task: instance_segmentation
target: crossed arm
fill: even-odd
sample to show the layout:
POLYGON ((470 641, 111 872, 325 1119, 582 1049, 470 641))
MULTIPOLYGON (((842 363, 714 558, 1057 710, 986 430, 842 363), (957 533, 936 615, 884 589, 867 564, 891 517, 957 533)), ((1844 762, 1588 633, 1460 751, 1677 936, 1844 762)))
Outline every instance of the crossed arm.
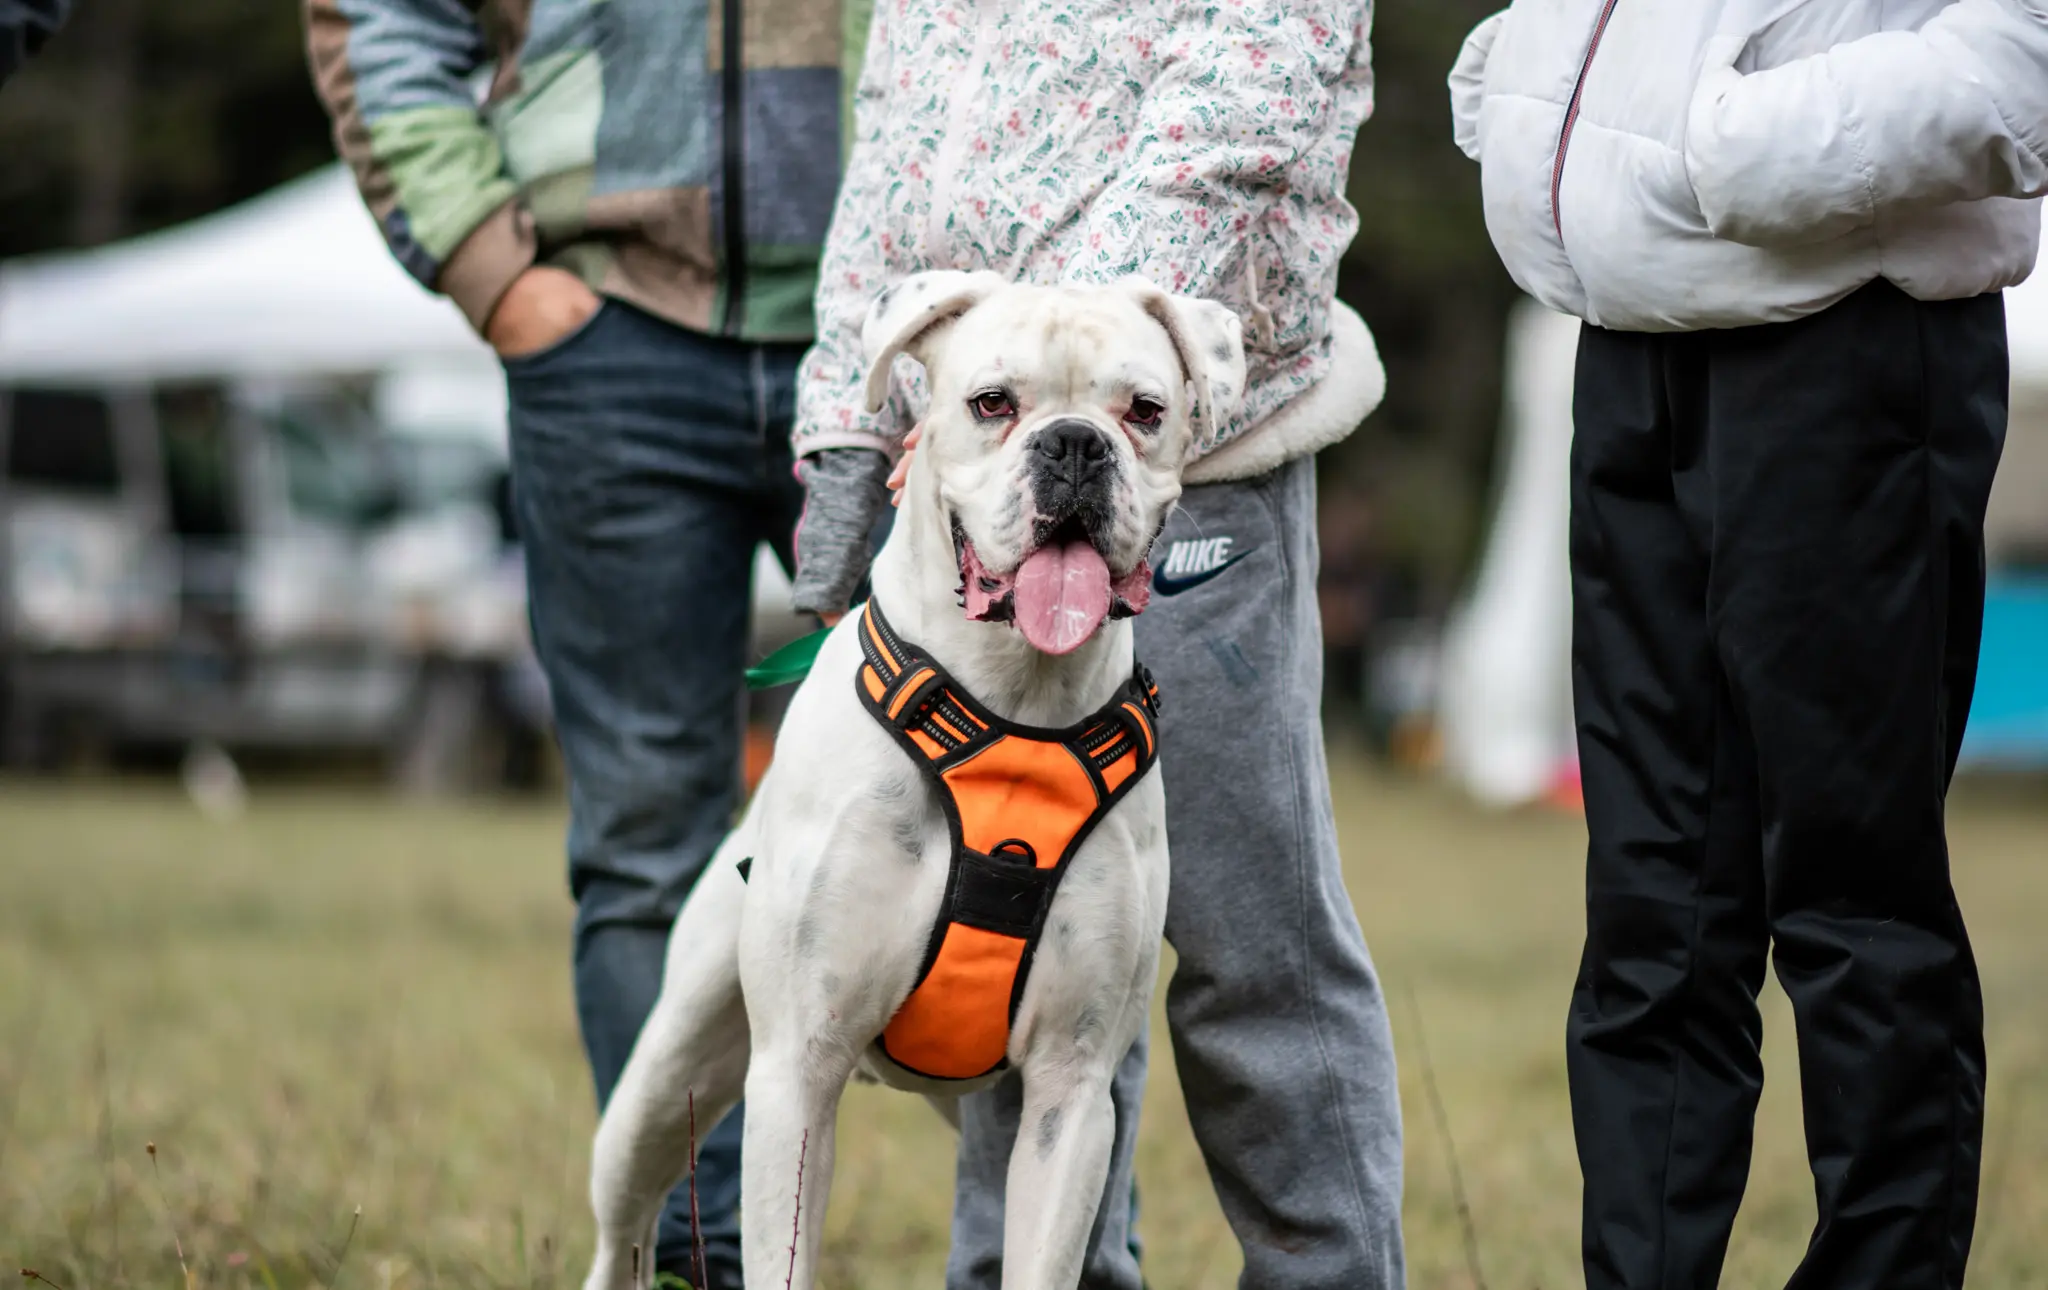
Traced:
POLYGON ((2048 0, 1957 0, 1917 30, 1871 35, 1769 70, 1744 75, 1728 65, 1708 69, 1688 123, 1686 158, 1694 188, 1712 231, 1722 238, 1758 246, 1817 243, 1870 225, 1892 210, 2002 198, 2048 196, 2048 0))

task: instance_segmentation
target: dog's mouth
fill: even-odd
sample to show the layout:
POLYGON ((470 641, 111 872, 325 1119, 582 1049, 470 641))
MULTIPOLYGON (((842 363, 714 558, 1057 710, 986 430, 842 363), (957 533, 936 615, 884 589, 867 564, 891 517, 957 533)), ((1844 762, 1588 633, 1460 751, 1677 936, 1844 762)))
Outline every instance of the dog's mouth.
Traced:
POLYGON ((1115 576, 1078 517, 1052 527, 1027 552, 1015 570, 999 574, 988 569, 956 519, 952 531, 960 571, 962 604, 971 622, 1011 622, 1035 649, 1054 655, 1068 654, 1093 637, 1104 621, 1135 616, 1149 604, 1151 575, 1148 562, 1141 559, 1131 571, 1115 576))

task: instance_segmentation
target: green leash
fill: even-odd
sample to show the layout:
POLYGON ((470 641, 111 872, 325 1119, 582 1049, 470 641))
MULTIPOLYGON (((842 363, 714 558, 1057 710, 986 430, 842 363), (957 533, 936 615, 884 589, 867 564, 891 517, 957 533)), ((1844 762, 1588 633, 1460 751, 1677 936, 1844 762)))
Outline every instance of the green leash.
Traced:
POLYGON ((748 690, 771 689, 800 682, 808 675, 823 645, 833 629, 825 628, 802 637, 779 649, 744 674, 748 690))

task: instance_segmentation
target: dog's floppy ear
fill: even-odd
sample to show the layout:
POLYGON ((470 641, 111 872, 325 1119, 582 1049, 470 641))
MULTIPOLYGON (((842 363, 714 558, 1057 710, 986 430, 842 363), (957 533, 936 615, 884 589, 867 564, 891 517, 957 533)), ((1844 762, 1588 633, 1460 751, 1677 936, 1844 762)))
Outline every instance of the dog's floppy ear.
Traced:
POLYGON ((888 399, 891 370, 896 355, 908 352, 923 362, 924 355, 915 348, 919 340, 935 327, 960 316, 1007 283, 998 273, 985 271, 972 273, 950 270, 920 272, 882 291, 875 299, 861 333, 867 361, 866 402, 868 412, 878 412, 888 399))
POLYGON ((1212 427, 1235 412, 1242 400, 1248 372, 1240 318, 1235 312, 1214 301, 1169 293, 1147 280, 1131 279, 1125 284, 1143 308, 1165 328, 1177 351, 1187 378, 1194 385, 1197 416, 1204 426, 1212 427))

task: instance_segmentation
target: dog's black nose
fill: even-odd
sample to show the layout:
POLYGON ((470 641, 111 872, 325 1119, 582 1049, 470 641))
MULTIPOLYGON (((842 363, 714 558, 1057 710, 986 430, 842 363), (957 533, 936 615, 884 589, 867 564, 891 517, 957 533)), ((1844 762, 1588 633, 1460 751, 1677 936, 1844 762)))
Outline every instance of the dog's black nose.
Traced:
POLYGON ((1084 420, 1069 418, 1052 422, 1039 431, 1033 446, 1045 470, 1061 483, 1076 489, 1087 487, 1105 470, 1110 458, 1109 445, 1098 428, 1084 420))

